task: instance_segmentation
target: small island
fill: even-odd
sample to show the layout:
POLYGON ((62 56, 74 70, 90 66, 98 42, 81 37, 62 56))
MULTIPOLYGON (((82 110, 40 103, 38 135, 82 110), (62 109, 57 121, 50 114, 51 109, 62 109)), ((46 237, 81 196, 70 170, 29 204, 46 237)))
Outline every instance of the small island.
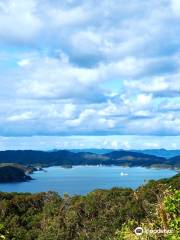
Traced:
POLYGON ((30 180, 32 180, 32 179, 27 173, 27 169, 23 166, 16 164, 1 164, 0 167, 0 183, 17 182, 22 182, 30 180))

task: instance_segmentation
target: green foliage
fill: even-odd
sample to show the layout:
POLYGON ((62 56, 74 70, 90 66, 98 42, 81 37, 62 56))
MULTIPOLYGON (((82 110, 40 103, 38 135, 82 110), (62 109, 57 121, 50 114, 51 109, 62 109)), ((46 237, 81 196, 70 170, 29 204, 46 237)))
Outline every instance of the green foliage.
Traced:
POLYGON ((153 181, 141 187, 135 191, 131 189, 114 188, 110 190, 97 190, 84 196, 70 196, 66 194, 62 197, 53 192, 34 194, 0 193, 0 223, 4 223, 0 227, 0 240, 67 240, 130 240, 134 240, 138 239, 133 230, 139 225, 145 229, 173 229, 172 234, 160 236, 156 234, 149 235, 144 233, 141 240, 153 240, 157 239, 176 240, 179 232, 179 190, 172 191, 173 186, 177 186, 180 176, 178 175, 173 180, 174 185, 172 184, 171 180, 165 181, 153 181))
POLYGON ((0 224, 0 240, 5 240, 6 238, 4 234, 5 228, 4 230, 4 225, 2 224, 0 224))
POLYGON ((179 210, 180 212, 180 192, 179 190, 175 190, 177 191, 174 191, 173 195, 167 196, 164 201, 165 205, 165 207, 168 213, 172 214, 172 215, 180 213, 179 210))
POLYGON ((172 234, 169 234, 168 238, 166 239, 171 240, 179 239, 177 238, 180 237, 180 190, 176 190, 172 195, 166 197, 164 201, 165 207, 166 210, 169 218, 169 222, 168 225, 171 230, 172 230, 172 234))
MULTIPOLYGON (((178 190, 173 191, 168 188, 163 194, 168 195, 163 198, 159 198, 159 200, 155 205, 155 209, 153 213, 151 214, 151 218, 147 218, 147 217, 142 221, 140 225, 144 231, 140 238, 141 240, 154 240, 158 239, 167 240, 178 240, 180 237, 180 191, 178 190), (158 233, 155 231, 159 229, 164 230, 164 232, 158 233)), ((137 222, 131 220, 124 224, 122 226, 120 230, 116 232, 116 234, 113 240, 124 240, 129 239, 134 240, 138 240, 139 238, 134 232, 134 230, 137 226, 137 222)))

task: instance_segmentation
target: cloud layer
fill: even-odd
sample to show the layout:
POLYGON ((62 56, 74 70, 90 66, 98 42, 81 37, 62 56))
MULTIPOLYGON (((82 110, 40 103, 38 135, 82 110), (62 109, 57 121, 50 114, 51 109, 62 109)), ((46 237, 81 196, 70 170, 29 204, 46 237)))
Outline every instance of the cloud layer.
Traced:
POLYGON ((94 0, 63 0, 59 1, 53 0, 0 0, 0 7, 0 136, 25 136, 40 135, 54 136, 83 135, 94 136, 101 135, 105 136, 118 135, 163 136, 180 136, 180 131, 180 8, 180 2, 176 0, 153 0, 147 1, 133 0, 127 3, 127 1, 103 0, 98 2, 94 0))

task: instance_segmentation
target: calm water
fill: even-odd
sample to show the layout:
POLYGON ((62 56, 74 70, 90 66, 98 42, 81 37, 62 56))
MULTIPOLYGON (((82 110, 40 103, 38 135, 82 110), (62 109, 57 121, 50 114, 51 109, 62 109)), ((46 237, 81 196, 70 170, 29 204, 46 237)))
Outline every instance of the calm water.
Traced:
POLYGON ((0 191, 13 192, 32 192, 32 193, 52 190, 57 192, 60 194, 66 193, 71 194, 84 194, 98 188, 107 189, 114 187, 127 187, 136 188, 144 183, 145 180, 165 178, 166 177, 170 177, 176 174, 176 172, 172 170, 166 169, 158 169, 138 167, 128 168, 129 167, 109 166, 77 166, 72 168, 54 167, 45 168, 46 172, 42 171, 36 172, 31 175, 34 179, 34 180, 27 182, 20 183, 16 183, 0 184, 0 191), (128 175, 123 175, 122 173, 126 174, 128 175))

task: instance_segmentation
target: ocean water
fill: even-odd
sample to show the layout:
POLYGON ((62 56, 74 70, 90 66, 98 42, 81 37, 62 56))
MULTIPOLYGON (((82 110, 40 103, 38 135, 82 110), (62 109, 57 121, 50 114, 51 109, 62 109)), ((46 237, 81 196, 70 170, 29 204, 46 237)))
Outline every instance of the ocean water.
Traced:
POLYGON ((44 171, 39 171, 32 174, 31 176, 33 179, 32 181, 17 183, 6 183, 0 184, 0 191, 11 192, 29 192, 34 193, 48 191, 53 191, 57 192, 61 195, 67 193, 71 195, 78 194, 83 195, 87 193, 96 189, 110 189, 114 187, 129 187, 134 189, 145 183, 145 181, 152 179, 156 180, 158 179, 171 177, 177 173, 173 170, 167 169, 160 169, 139 167, 135 167, 129 168, 130 167, 110 166, 76 166, 72 168, 65 168, 58 166, 46 168, 45 167, 44 171))

